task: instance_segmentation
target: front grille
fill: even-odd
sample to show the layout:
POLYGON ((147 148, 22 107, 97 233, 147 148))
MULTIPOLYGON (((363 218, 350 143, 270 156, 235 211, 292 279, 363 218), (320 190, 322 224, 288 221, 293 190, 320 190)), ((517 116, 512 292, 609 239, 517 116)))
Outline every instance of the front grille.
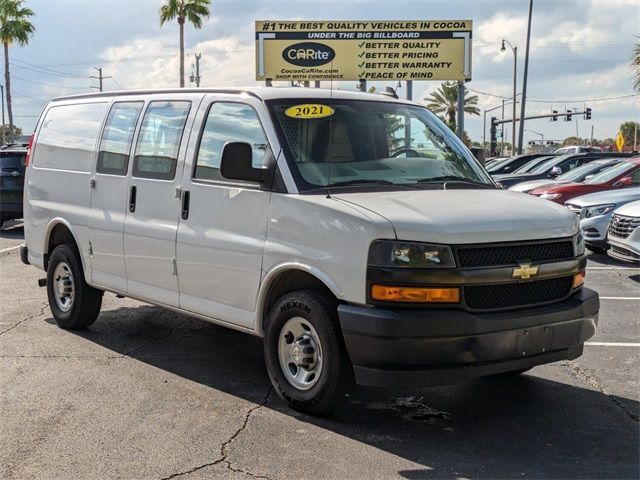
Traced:
POLYGON ((492 285, 468 286, 463 288, 464 300, 468 308, 472 310, 493 310, 549 303, 562 300, 570 294, 572 288, 573 276, 568 276, 522 283, 515 283, 492 285))
POLYGON ((640 217, 631 217, 614 214, 610 224, 609 230, 609 234, 616 237, 624 239, 628 237, 634 230, 640 226, 640 217))
POLYGON ((560 241, 507 245, 501 244, 485 245, 470 247, 457 247, 456 252, 460 268, 465 268, 516 265, 522 261, 535 262, 541 262, 560 261, 574 258, 573 240, 562 240, 560 241))
POLYGON ((630 250, 616 246, 617 245, 612 245, 611 248, 611 252, 615 255, 621 256, 627 258, 636 260, 640 260, 640 255, 630 250))

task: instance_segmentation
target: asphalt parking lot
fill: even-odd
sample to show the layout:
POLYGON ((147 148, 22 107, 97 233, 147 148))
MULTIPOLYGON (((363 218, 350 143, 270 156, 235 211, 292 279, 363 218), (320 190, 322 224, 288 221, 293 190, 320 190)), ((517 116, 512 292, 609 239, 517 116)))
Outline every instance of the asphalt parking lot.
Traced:
POLYGON ((340 413, 330 418, 311 418, 288 409, 271 390, 262 359, 261 343, 258 339, 106 293, 100 318, 87 332, 67 332, 56 327, 47 306, 46 292, 35 283, 44 273, 21 264, 16 246, 23 241, 22 225, 16 223, 0 230, 0 479, 208 478, 409 478, 638 478, 640 465, 640 270, 594 254, 590 259, 586 284, 601 294, 600 326, 581 359, 538 367, 517 379, 484 378, 453 386, 408 391, 359 389, 340 413))

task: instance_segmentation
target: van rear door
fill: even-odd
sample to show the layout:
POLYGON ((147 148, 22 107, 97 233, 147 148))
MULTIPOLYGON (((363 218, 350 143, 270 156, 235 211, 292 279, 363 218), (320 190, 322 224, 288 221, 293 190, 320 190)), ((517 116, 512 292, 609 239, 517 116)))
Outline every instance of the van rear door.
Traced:
POLYGON ((185 95, 175 94, 151 99, 146 108, 136 142, 126 198, 127 210, 124 225, 124 243, 127 290, 129 295, 171 306, 179 306, 179 301, 175 252, 177 227, 180 214, 180 200, 176 192, 180 185, 183 163, 178 160, 184 157, 189 134, 194 114, 203 95, 185 95))

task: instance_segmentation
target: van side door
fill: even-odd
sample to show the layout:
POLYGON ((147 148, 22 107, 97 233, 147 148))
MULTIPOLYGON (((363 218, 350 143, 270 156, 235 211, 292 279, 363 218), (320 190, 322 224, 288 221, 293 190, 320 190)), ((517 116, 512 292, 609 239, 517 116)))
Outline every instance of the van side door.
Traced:
POLYGON ((272 155, 258 112, 265 107, 257 99, 217 98, 208 97, 198 117, 200 136, 192 154, 191 150, 184 170, 182 210, 177 239, 177 258, 181 308, 242 327, 253 328, 256 303, 261 276, 262 257, 267 228, 267 213, 271 193, 259 184, 226 179, 221 176, 219 167, 223 148, 226 142, 246 142, 253 146, 253 166, 261 166, 272 155))
POLYGON ((124 246, 127 281, 127 295, 170 306, 178 306, 179 302, 175 250, 176 235, 180 210, 179 190, 181 179, 184 155, 195 113, 202 95, 171 95, 152 97, 146 107, 136 141, 131 172, 126 196, 127 208, 124 226, 124 246))
POLYGON ((127 196, 128 188, 127 175, 134 134, 144 106, 144 101, 127 101, 114 102, 109 112, 101 137, 92 185, 91 210, 89 221, 89 237, 91 253, 92 281, 94 285, 126 292, 126 276, 124 252, 124 222, 127 210, 127 196))

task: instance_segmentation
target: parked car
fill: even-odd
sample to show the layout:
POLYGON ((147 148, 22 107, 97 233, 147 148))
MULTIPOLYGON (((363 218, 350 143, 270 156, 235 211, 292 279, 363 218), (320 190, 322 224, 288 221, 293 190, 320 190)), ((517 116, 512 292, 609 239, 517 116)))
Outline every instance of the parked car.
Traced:
POLYGON ((569 146, 557 149, 554 153, 559 154, 584 153, 591 152, 601 152, 603 151, 601 147, 591 146, 569 146))
POLYGON ((625 161, 602 172, 595 176, 588 179, 583 182, 573 182, 565 184, 547 186, 535 189, 530 192, 533 195, 562 204, 574 197, 591 193, 608 190, 616 188, 625 188, 635 186, 640 186, 640 157, 636 157, 625 161))
POLYGON ((104 290, 134 298, 264 338, 265 363, 275 391, 293 408, 312 413, 327 411, 344 399, 354 381, 362 385, 400 387, 454 383, 468 378, 510 372, 519 373, 536 365, 580 357, 585 341, 595 333, 599 310, 597 293, 583 287, 587 259, 577 217, 565 208, 538 198, 498 189, 479 162, 441 120, 422 105, 379 95, 334 90, 287 88, 230 89, 226 88, 90 94, 51 101, 38 120, 27 173, 24 245, 19 249, 22 260, 46 271, 46 289, 53 317, 61 328, 85 328, 97 320, 104 290))
POLYGON ((509 157, 489 157, 491 158, 487 158, 485 162, 485 166, 489 167, 488 166, 497 162, 500 161, 507 159, 509 157))
POLYGON ((608 254, 617 259, 628 262, 640 263, 640 201, 636 201, 617 208, 613 213, 608 232, 607 240, 610 246, 608 254))
POLYGON ((561 175, 582 165, 603 158, 629 157, 632 155, 619 153, 615 154, 607 153, 580 153, 576 154, 567 154, 551 158, 534 169, 525 173, 518 172, 508 175, 497 175, 493 176, 494 180, 503 188, 509 188, 514 185, 521 182, 541 179, 554 179, 561 175))
POLYGON ((487 167, 487 171, 491 174, 494 175, 511 173, 533 160, 543 157, 549 157, 554 155, 546 154, 526 154, 513 156, 491 165, 487 167))
POLYGON ((609 247, 607 241, 607 232, 610 220, 615 209, 621 206, 635 201, 640 200, 640 187, 629 188, 612 190, 584 195, 572 199, 564 205, 576 214, 580 220, 580 227, 584 237, 587 249, 596 253, 605 253, 609 247))
POLYGON ((26 156, 27 152, 26 146, 19 144, 12 144, 0 147, 0 226, 5 222, 14 219, 22 218, 23 214, 23 194, 26 156))
POLYGON ((588 163, 567 172, 553 179, 542 179, 519 183, 509 188, 509 190, 516 191, 523 193, 528 193, 537 188, 576 182, 581 182, 625 160, 617 158, 598 160, 588 163))

